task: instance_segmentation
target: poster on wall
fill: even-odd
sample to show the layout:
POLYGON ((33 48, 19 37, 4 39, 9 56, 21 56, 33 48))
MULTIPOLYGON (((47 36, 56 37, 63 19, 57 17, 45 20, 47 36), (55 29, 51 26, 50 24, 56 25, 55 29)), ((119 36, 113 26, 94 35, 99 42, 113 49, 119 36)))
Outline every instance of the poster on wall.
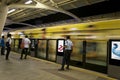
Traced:
POLYGON ((120 60, 120 41, 112 41, 111 44, 111 59, 113 59, 120 60))

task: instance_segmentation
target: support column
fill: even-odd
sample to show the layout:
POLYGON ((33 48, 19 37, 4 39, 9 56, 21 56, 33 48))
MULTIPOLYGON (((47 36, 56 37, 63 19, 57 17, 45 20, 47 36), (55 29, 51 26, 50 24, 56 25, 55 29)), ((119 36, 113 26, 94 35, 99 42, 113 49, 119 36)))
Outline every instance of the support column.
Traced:
POLYGON ((4 26, 5 26, 5 23, 6 21, 8 8, 7 5, 6 5, 3 3, 1 3, 0 8, 0 36, 2 34, 4 26))

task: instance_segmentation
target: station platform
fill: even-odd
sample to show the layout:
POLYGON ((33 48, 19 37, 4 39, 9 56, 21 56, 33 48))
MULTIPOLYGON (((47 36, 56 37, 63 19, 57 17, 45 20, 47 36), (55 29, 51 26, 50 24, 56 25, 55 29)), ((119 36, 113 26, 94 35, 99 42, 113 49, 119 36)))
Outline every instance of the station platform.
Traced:
POLYGON ((27 59, 20 60, 20 58, 19 60, 20 54, 13 52, 11 52, 9 58, 9 60, 5 60, 5 56, 0 56, 0 80, 118 80, 110 77, 109 77, 105 74, 100 73, 89 70, 84 69, 71 66, 70 65, 70 70, 60 71, 57 70, 61 67, 61 65, 56 63, 40 59, 28 56, 27 59))

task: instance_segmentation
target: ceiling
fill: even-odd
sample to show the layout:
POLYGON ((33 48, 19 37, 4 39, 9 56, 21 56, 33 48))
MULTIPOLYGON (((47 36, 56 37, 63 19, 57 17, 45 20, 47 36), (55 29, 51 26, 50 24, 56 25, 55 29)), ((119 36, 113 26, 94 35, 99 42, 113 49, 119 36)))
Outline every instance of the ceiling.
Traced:
MULTIPOLYGON (((33 8, 32 9, 30 8, 25 9, 27 8, 18 8, 15 12, 8 14, 8 18, 12 19, 11 20, 19 22, 24 21, 31 19, 35 19, 34 18, 46 16, 51 14, 55 14, 56 12, 57 11, 53 11, 48 9, 49 10, 44 9, 40 9, 36 8, 37 9, 33 8)), ((69 10, 75 8, 81 7, 84 6, 89 5, 103 1, 105 0, 36 0, 39 2, 51 7, 52 6, 58 8, 58 9, 61 8, 65 10, 69 10)), ((16 2, 20 4, 20 3, 24 4, 27 0, 8 0, 9 2, 12 1, 11 4, 12 2, 16 4, 16 2)), ((35 6, 36 2, 32 1, 34 2, 30 4, 34 4, 35 6)))
MULTIPOLYGON (((27 26, 32 27, 36 27, 37 25, 42 24, 58 21, 66 20, 70 20, 73 19, 79 22, 80 20, 81 22, 81 17, 85 17, 93 15, 102 14, 100 11, 104 11, 105 14, 106 12, 110 8, 110 10, 108 12, 119 11, 119 9, 116 9, 116 7, 119 8, 118 4, 115 8, 115 9, 112 7, 108 7, 113 5, 110 5, 110 4, 107 6, 107 3, 113 3, 109 1, 115 1, 115 0, 33 0, 31 4, 24 4, 29 0, 5 0, 7 5, 10 6, 9 9, 9 11, 13 9, 15 9, 15 11, 8 13, 7 20, 5 25, 4 30, 18 29, 27 26), (39 8, 35 7, 38 4, 42 4, 46 6, 48 7, 46 8, 39 8), (104 10, 106 9, 99 4, 101 3, 105 5, 106 5, 107 10, 104 10), (97 10, 97 5, 99 6, 97 10), (30 7, 31 5, 33 7, 30 7), (113 8, 112 11, 111 9, 112 8, 113 8), (108 2, 106 3, 104 2, 108 2), (21 6, 22 4, 22 8, 21 6), (29 7, 27 7, 28 5, 29 7)), ((118 0, 116 0, 116 1, 119 1, 113 4, 119 3, 118 2, 120 1, 118 0)), ((40 5, 38 6, 40 7, 40 5)), ((0 1, 1 3, 1 0, 0 1)))

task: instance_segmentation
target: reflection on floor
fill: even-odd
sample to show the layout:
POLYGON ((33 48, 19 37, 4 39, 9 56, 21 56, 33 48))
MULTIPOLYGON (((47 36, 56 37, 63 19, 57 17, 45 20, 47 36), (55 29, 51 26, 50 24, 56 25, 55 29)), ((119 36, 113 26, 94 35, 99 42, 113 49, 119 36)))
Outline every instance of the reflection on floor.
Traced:
POLYGON ((107 77, 107 75, 91 71, 87 70, 74 67, 71 66, 71 70, 59 71, 58 72, 58 68, 60 68, 60 65, 52 62, 50 62, 43 60, 30 57, 29 57, 25 60, 26 59, 21 60, 19 59, 20 55, 21 54, 17 54, 13 52, 11 52, 10 56, 8 61, 5 60, 5 56, 0 56, 0 80, 117 80, 112 78, 107 77))
POLYGON ((106 66, 107 65, 105 61, 96 60, 88 59, 87 58, 86 62, 89 63, 95 64, 103 66, 106 66))

